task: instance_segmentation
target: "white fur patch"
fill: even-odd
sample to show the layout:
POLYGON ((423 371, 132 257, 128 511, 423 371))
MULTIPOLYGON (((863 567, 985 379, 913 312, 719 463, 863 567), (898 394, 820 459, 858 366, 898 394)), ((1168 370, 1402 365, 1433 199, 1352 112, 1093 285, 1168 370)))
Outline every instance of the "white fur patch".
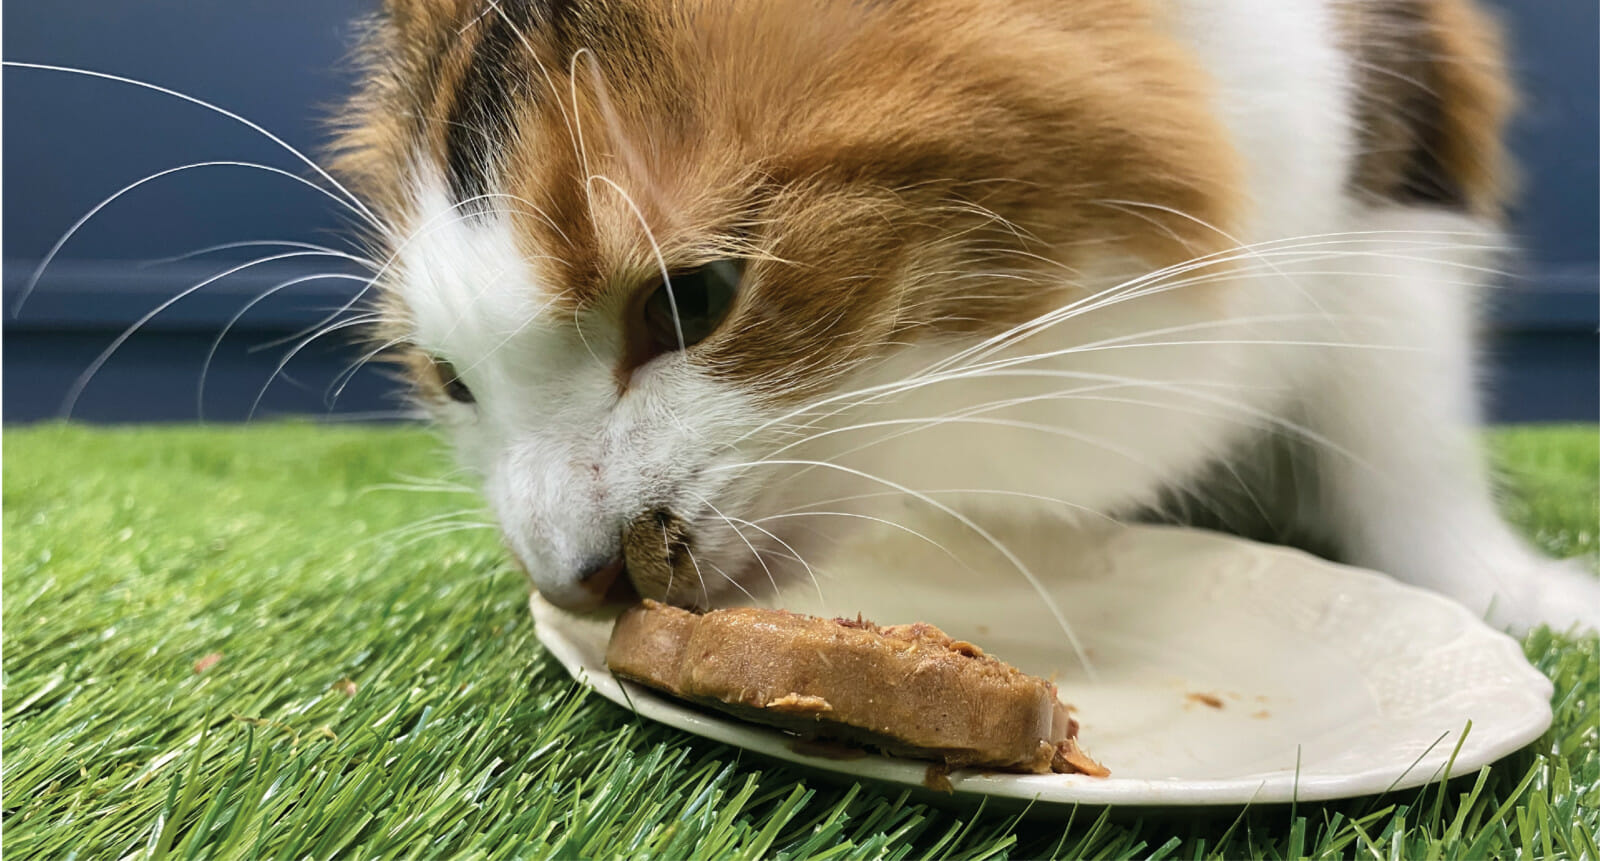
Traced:
MULTIPOLYGON (((413 319, 417 345, 451 362, 475 396, 477 404, 442 407, 463 460, 483 476, 488 497, 507 540, 543 592, 558 600, 579 597, 578 576, 616 557, 624 524, 652 508, 668 507, 687 519, 705 516, 723 495, 726 474, 706 469, 713 459, 731 457, 714 443, 734 437, 754 421, 753 408, 744 394, 707 378, 677 354, 662 355, 633 375, 626 393, 619 390, 614 372, 622 358, 617 320, 572 315, 551 302, 558 287, 543 279, 537 262, 522 258, 507 219, 492 212, 464 219, 436 177, 418 186, 412 237, 400 254, 398 290, 413 319)), ((716 548, 719 536, 707 533, 696 540, 716 548)))

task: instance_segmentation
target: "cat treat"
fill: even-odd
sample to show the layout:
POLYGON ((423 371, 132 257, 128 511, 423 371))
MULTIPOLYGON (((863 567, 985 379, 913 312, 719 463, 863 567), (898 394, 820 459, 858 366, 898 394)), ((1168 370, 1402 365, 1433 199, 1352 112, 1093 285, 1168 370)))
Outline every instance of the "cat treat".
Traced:
POLYGON ((1025 673, 926 623, 880 626, 863 620, 827 619, 778 610, 734 608, 699 614, 648 600, 622 613, 614 628, 605 659, 613 673, 687 700, 812 739, 836 741, 873 748, 892 755, 931 760, 949 767, 975 767, 1029 773, 1078 773, 1102 778, 1110 772, 1077 746, 1077 724, 1051 682, 1025 673))

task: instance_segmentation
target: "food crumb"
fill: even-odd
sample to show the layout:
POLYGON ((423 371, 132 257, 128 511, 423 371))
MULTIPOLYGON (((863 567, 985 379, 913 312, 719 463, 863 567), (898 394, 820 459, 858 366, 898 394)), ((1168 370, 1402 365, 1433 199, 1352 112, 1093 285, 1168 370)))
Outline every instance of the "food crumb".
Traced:
POLYGON ((213 668, 222 660, 223 656, 221 652, 213 652, 205 655, 195 661, 192 668, 194 674, 202 674, 213 668))
POLYGON ((953 787, 949 779, 952 768, 946 763, 936 763, 928 766, 925 772, 923 783, 927 788, 934 791, 953 794, 953 787))
POLYGON ((833 711, 833 706, 825 699, 820 697, 795 693, 790 693, 765 704, 765 708, 779 712, 801 714, 819 714, 833 711))
POLYGON ((1076 731, 1075 727, 1066 740, 1057 743, 1052 762, 1052 772, 1064 774, 1083 774, 1090 777, 1101 778, 1110 776, 1110 770, 1091 757, 1078 745, 1075 737, 1076 731))
POLYGON ((1224 708, 1224 703, 1220 698, 1213 694, 1193 692, 1186 694, 1186 700, 1195 703, 1199 703, 1214 709, 1220 709, 1224 708))
POLYGON ((1264 719, 1270 717, 1270 713, 1265 709, 1254 712, 1251 717, 1258 719, 1264 719))
POLYGON ((345 676, 333 684, 330 689, 347 697, 353 697, 356 693, 358 689, 357 683, 345 676))
POLYGON ((955 641, 947 646, 951 651, 959 653, 969 657, 983 657, 984 653, 981 648, 969 642, 963 641, 955 641))

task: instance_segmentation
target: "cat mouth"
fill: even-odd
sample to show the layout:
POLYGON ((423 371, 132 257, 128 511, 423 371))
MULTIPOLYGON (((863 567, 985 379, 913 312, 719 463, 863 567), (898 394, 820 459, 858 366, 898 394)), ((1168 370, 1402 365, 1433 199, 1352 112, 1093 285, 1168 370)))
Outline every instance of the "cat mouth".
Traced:
MULTIPOLYGON (((620 545, 613 555, 592 560, 566 588, 549 589, 536 585, 546 601, 565 610, 580 613, 593 613, 635 604, 645 597, 682 607, 706 609, 709 598, 693 552, 689 523, 665 508, 645 511, 621 530, 620 545)), ((512 559, 517 566, 534 580, 526 563, 510 541, 505 541, 512 559)))
POLYGON ((594 598, 598 608, 631 605, 642 599, 634 584, 628 570, 625 558, 620 556, 585 577, 582 582, 583 590, 594 598))
POLYGON ((743 596, 754 602, 766 583, 776 585, 772 566, 777 560, 766 560, 748 541, 734 542, 734 550, 747 551, 755 557, 747 560, 742 551, 732 560, 714 546, 701 546, 696 540, 695 525, 668 508, 655 508, 639 514, 622 530, 620 552, 612 558, 599 561, 578 577, 577 587, 559 596, 547 595, 552 604, 577 612, 595 612, 634 604, 645 598, 689 609, 708 610, 725 601, 743 596))
POLYGON ((623 530, 621 566, 637 595, 683 606, 692 605, 701 577, 693 551, 693 541, 689 523, 669 508, 657 508, 645 512, 633 519, 623 530))

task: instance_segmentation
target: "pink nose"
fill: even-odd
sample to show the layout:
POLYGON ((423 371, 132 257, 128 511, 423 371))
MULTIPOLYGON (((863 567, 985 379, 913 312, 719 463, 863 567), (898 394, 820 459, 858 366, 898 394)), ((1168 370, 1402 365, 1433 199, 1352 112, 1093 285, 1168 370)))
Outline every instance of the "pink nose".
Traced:
POLYGON ((639 598, 627 576, 625 561, 619 557, 592 568, 580 575, 580 590, 559 595, 546 595, 547 600, 564 609, 576 611, 591 611, 607 604, 629 604, 637 602, 639 598))
POLYGON ((617 558, 583 573, 580 577, 580 583, 585 591, 604 600, 620 579, 626 582, 622 575, 625 573, 625 559, 619 555, 617 558))

